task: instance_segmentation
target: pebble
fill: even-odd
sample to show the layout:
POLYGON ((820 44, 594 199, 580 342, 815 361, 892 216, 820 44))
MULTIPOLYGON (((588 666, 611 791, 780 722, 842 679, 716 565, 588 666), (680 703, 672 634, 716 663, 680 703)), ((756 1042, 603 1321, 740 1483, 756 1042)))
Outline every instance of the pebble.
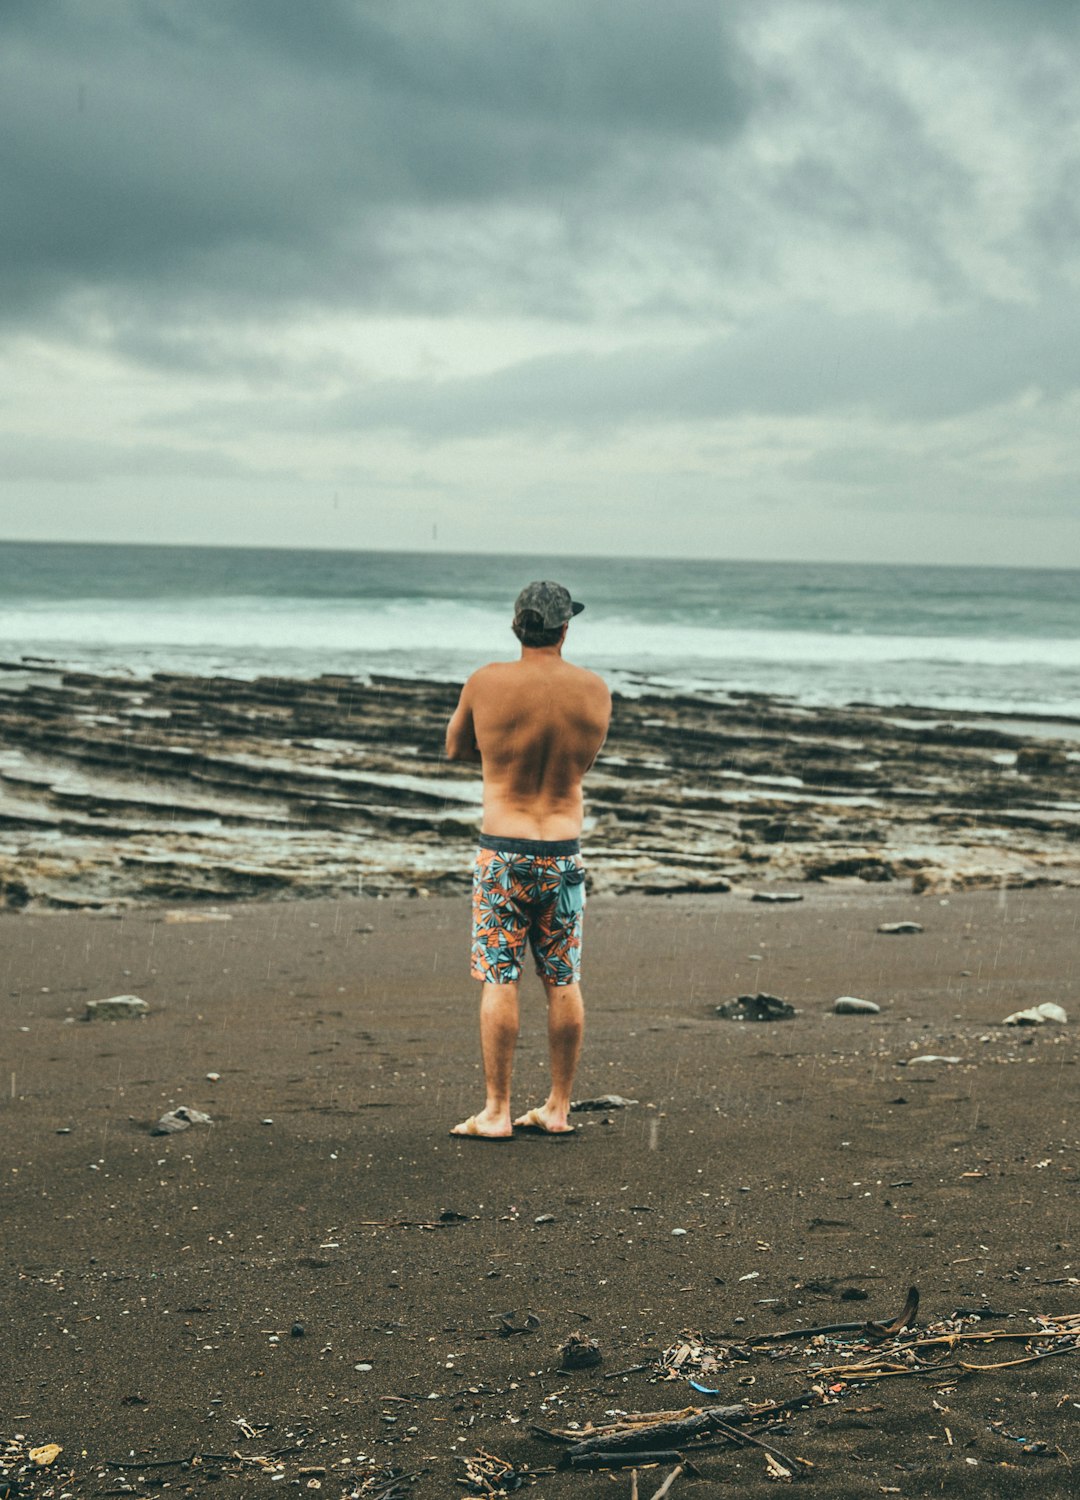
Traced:
POLYGON ((841 996, 835 1002, 833 1008, 834 1012, 840 1014, 880 1014, 880 1006, 874 1002, 851 996, 841 996))
POLYGON ((354 1365, 354 1370, 360 1372, 370 1372, 373 1367, 370 1363, 366 1363, 362 1362, 354 1365))
POLYGON ((941 1063, 948 1064, 960 1064, 963 1059, 957 1056, 944 1056, 932 1054, 925 1054, 908 1059, 906 1065, 941 1063))
POLYGON ((306 1333, 305 1325, 300 1322, 294 1322, 290 1331, 292 1337, 297 1338, 304 1337, 306 1333))
POLYGON ((1062 1007, 1046 1002, 1031 1008, 1017 1011, 1006 1017, 1001 1024, 1017 1026, 1026 1026, 1043 1025, 1049 1023, 1067 1025, 1067 1015, 1062 1007))
POLYGON ((150 1132, 155 1135, 162 1135, 181 1132, 192 1125, 212 1123, 211 1117, 203 1112, 184 1105, 179 1105, 175 1109, 164 1114, 150 1132))
POLYGON ((221 1074, 217 1072, 210 1072, 205 1075, 207 1080, 213 1082, 220 1081, 221 1074))
POLYGON ((546 1213, 534 1218, 534 1223, 539 1225, 542 1224, 547 1224, 556 1222, 554 1214, 546 1213))
POLYGON ((893 935, 922 933, 924 929, 921 924, 911 921, 880 924, 877 929, 878 933, 893 935))
POLYGON ((97 1019, 122 1019, 145 1015, 151 1009, 147 1002, 138 997, 130 995, 119 995, 103 999, 87 1002, 85 1018, 88 1022, 97 1019))
POLYGON ((677 1237, 685 1237, 688 1232, 685 1228, 676 1228, 671 1231, 672 1236, 677 1237))
POLYGON ((791 892, 772 892, 760 891, 752 894, 751 901, 755 902, 776 904, 781 903, 801 902, 804 898, 801 893, 791 892))

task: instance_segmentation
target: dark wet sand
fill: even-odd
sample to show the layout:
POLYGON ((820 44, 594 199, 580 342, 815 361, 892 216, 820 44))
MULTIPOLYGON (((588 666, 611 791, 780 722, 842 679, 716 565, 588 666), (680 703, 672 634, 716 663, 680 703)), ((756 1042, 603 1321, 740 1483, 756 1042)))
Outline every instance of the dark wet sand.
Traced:
MULTIPOLYGON (((747 1338, 783 1327, 893 1315, 915 1282, 926 1321, 985 1304, 1016 1317, 1080 1311, 1077 1161, 1078 891, 974 892, 939 898, 862 890, 811 892, 801 905, 770 909, 736 896, 593 900, 587 928, 588 1037, 578 1096, 615 1092, 641 1102, 619 1114, 583 1116, 579 1138, 492 1146, 450 1141, 445 1130, 480 1104, 474 987, 465 975, 466 909, 461 898, 233 906, 229 923, 168 924, 161 908, 124 916, 27 912, 0 917, 0 994, 3 1042, 3 1323, 1 1433, 65 1448, 32 1494, 174 1493, 290 1493, 319 1477, 324 1496, 350 1494, 367 1471, 356 1455, 419 1472, 417 1496, 459 1495, 460 1457, 481 1448, 535 1468, 559 1458, 528 1426, 601 1420, 608 1409, 678 1408, 697 1398, 683 1383, 604 1375, 645 1361, 687 1328, 747 1338), (715 1003, 760 988, 800 1006, 796 1021, 754 1027, 716 1020, 715 1003), (90 998, 141 994, 155 1009, 144 1021, 68 1025, 90 998), (1007 1011, 1043 1000, 1064 1005, 1072 1024, 1035 1033, 997 1028, 1007 1011), (598 1338, 606 1360, 600 1371, 559 1374, 557 1348, 574 1329, 598 1338), (285 1480, 209 1456, 193 1467, 149 1467, 165 1459, 289 1450, 304 1433, 302 1449, 281 1455, 285 1480), (147 1125, 177 1102, 208 1110, 215 1124, 153 1139, 147 1125), (881 1017, 834 1017, 830 1003, 845 992, 881 1002, 881 1017), (540 1319, 533 1334, 490 1338, 507 1312, 540 1319), (926 926, 918 937, 878 936, 878 922, 913 918, 926 926), (920 1051, 962 1056, 961 1065, 898 1065, 920 1051), (105 1458, 140 1464, 100 1476, 105 1458), (466 1220, 425 1229, 448 1210, 466 1220)), ((890 1380, 793 1419, 779 1446, 810 1461, 815 1495, 1070 1495, 1080 1453, 1080 1353, 981 1376, 890 1380), (1030 1456, 989 1428, 994 1419, 1069 1456, 1030 1456)), ((672 1494, 772 1494, 761 1453, 704 1453, 703 1480, 680 1479, 672 1494)), ((724 1400, 780 1398, 807 1388, 802 1359, 760 1359, 718 1377, 724 1400)), ((543 1017, 530 979, 516 1081, 522 1109, 542 1097, 543 1017)), ((559 1473, 543 1477, 534 1493, 555 1497, 628 1496, 629 1475, 559 1473)))

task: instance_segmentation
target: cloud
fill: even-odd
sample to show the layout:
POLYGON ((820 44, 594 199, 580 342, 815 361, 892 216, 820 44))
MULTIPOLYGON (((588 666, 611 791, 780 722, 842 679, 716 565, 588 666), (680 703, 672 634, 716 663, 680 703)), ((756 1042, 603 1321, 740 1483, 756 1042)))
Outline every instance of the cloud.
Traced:
POLYGON ((15 4, 0 11, 0 122, 7 144, 0 173, 0 270, 8 288, 7 313, 79 293, 132 291, 162 299, 281 303, 342 299, 365 305, 406 294, 401 233, 417 210, 431 219, 456 212, 561 210, 626 175, 626 160, 658 179, 664 154, 686 143, 724 142, 740 131, 749 113, 752 73, 717 8, 674 0, 663 8, 628 8, 619 0, 552 0, 542 7, 513 0, 479 0, 459 5, 341 3, 300 6, 280 0, 187 0, 153 4, 116 0, 107 8, 15 4))

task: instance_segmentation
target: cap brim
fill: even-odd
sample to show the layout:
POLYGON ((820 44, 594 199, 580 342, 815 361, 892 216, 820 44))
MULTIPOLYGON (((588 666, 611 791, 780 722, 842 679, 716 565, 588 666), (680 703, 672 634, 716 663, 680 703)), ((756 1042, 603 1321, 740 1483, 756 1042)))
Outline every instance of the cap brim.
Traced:
POLYGON ((585 607, 583 603, 572 601, 571 604, 571 617, 575 616, 584 610, 585 607))

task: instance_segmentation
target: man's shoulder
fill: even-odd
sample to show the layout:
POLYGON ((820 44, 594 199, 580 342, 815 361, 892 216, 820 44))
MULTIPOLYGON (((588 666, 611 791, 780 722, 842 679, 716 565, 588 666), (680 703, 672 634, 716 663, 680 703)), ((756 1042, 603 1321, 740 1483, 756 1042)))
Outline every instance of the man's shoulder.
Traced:
POLYGON ((592 694, 610 701, 610 690, 607 684, 600 675, 588 669, 569 662, 563 663, 575 674, 576 680, 592 694))
POLYGON ((491 662, 475 670, 466 681, 464 690, 468 693, 482 690, 512 669, 513 664, 506 662, 491 662))

